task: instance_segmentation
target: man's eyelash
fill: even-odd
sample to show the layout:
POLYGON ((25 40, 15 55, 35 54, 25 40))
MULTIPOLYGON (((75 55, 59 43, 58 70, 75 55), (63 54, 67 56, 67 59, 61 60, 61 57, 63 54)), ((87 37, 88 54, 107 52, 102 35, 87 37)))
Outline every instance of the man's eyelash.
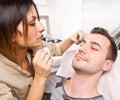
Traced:
POLYGON ((98 49, 93 47, 91 47, 92 49, 98 51, 98 49))

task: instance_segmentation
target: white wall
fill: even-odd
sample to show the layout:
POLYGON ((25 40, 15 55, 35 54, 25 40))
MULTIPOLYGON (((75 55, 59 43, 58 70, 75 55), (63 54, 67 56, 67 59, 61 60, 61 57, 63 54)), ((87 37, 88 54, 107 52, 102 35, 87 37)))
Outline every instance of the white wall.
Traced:
POLYGON ((82 29, 86 31, 86 33, 89 33, 89 29, 90 31, 93 27, 98 26, 106 28, 110 33, 116 28, 120 25, 120 15, 119 11, 120 7, 120 0, 83 0, 83 6, 82 25, 83 23, 82 29))
POLYGON ((48 15, 49 17, 50 28, 50 32, 54 38, 58 38, 62 39, 68 36, 76 31, 80 29, 84 30, 86 33, 90 33, 89 32, 93 27, 98 26, 106 28, 110 32, 111 32, 119 25, 120 21, 120 16, 119 12, 120 6, 120 0, 47 0, 47 4, 45 5, 37 5, 39 10, 39 14, 42 15, 48 15))
MULTIPOLYGON (((58 38, 62 39, 77 31, 79 29, 81 29, 81 10, 82 10, 81 8, 82 0, 47 0, 47 4, 45 5, 41 5, 37 4, 37 7, 39 11, 40 16, 41 15, 48 15, 49 17, 50 28, 50 32, 54 38, 58 38)), ((36 0, 35 0, 35 4, 36 2, 36 0)))
POLYGON ((62 24, 61 22, 62 28, 62 33, 61 31, 62 37, 63 38, 69 36, 69 35, 74 33, 78 30, 80 30, 82 25, 81 21, 82 9, 82 0, 63 0, 63 5, 62 3, 63 7, 61 11, 62 13, 62 22, 61 20, 62 24))

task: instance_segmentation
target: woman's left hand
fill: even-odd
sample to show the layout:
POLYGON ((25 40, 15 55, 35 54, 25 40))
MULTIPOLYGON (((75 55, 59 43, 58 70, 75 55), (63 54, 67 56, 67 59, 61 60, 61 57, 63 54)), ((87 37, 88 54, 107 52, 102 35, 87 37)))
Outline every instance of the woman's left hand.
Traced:
POLYGON ((70 38, 73 42, 74 41, 75 44, 77 44, 81 43, 82 39, 83 41, 84 35, 85 35, 83 31, 77 31, 76 33, 70 36, 70 38))

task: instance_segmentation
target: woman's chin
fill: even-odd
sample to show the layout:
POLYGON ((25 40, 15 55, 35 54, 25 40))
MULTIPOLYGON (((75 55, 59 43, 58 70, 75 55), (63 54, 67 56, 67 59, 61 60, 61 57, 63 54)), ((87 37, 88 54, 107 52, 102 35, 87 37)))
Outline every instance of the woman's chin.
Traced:
POLYGON ((41 43, 39 43, 32 46, 33 47, 40 47, 41 43))

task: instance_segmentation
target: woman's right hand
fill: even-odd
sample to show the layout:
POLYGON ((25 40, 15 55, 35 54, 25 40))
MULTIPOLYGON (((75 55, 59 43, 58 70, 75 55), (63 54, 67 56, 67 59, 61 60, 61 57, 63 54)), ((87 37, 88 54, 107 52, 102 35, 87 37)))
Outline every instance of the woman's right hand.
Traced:
POLYGON ((44 93, 45 85, 49 75, 50 75, 51 66, 53 62, 53 61, 50 54, 48 54, 45 50, 42 49, 38 50, 35 54, 35 55, 33 59, 33 65, 35 72, 35 76, 31 85, 31 88, 30 89, 27 97, 26 100, 42 100, 43 95, 44 93))
POLYGON ((33 60, 33 65, 35 72, 35 77, 39 78, 43 78, 47 79, 50 74, 51 68, 53 61, 53 59, 52 59, 50 54, 43 49, 39 50, 35 53, 33 60))

